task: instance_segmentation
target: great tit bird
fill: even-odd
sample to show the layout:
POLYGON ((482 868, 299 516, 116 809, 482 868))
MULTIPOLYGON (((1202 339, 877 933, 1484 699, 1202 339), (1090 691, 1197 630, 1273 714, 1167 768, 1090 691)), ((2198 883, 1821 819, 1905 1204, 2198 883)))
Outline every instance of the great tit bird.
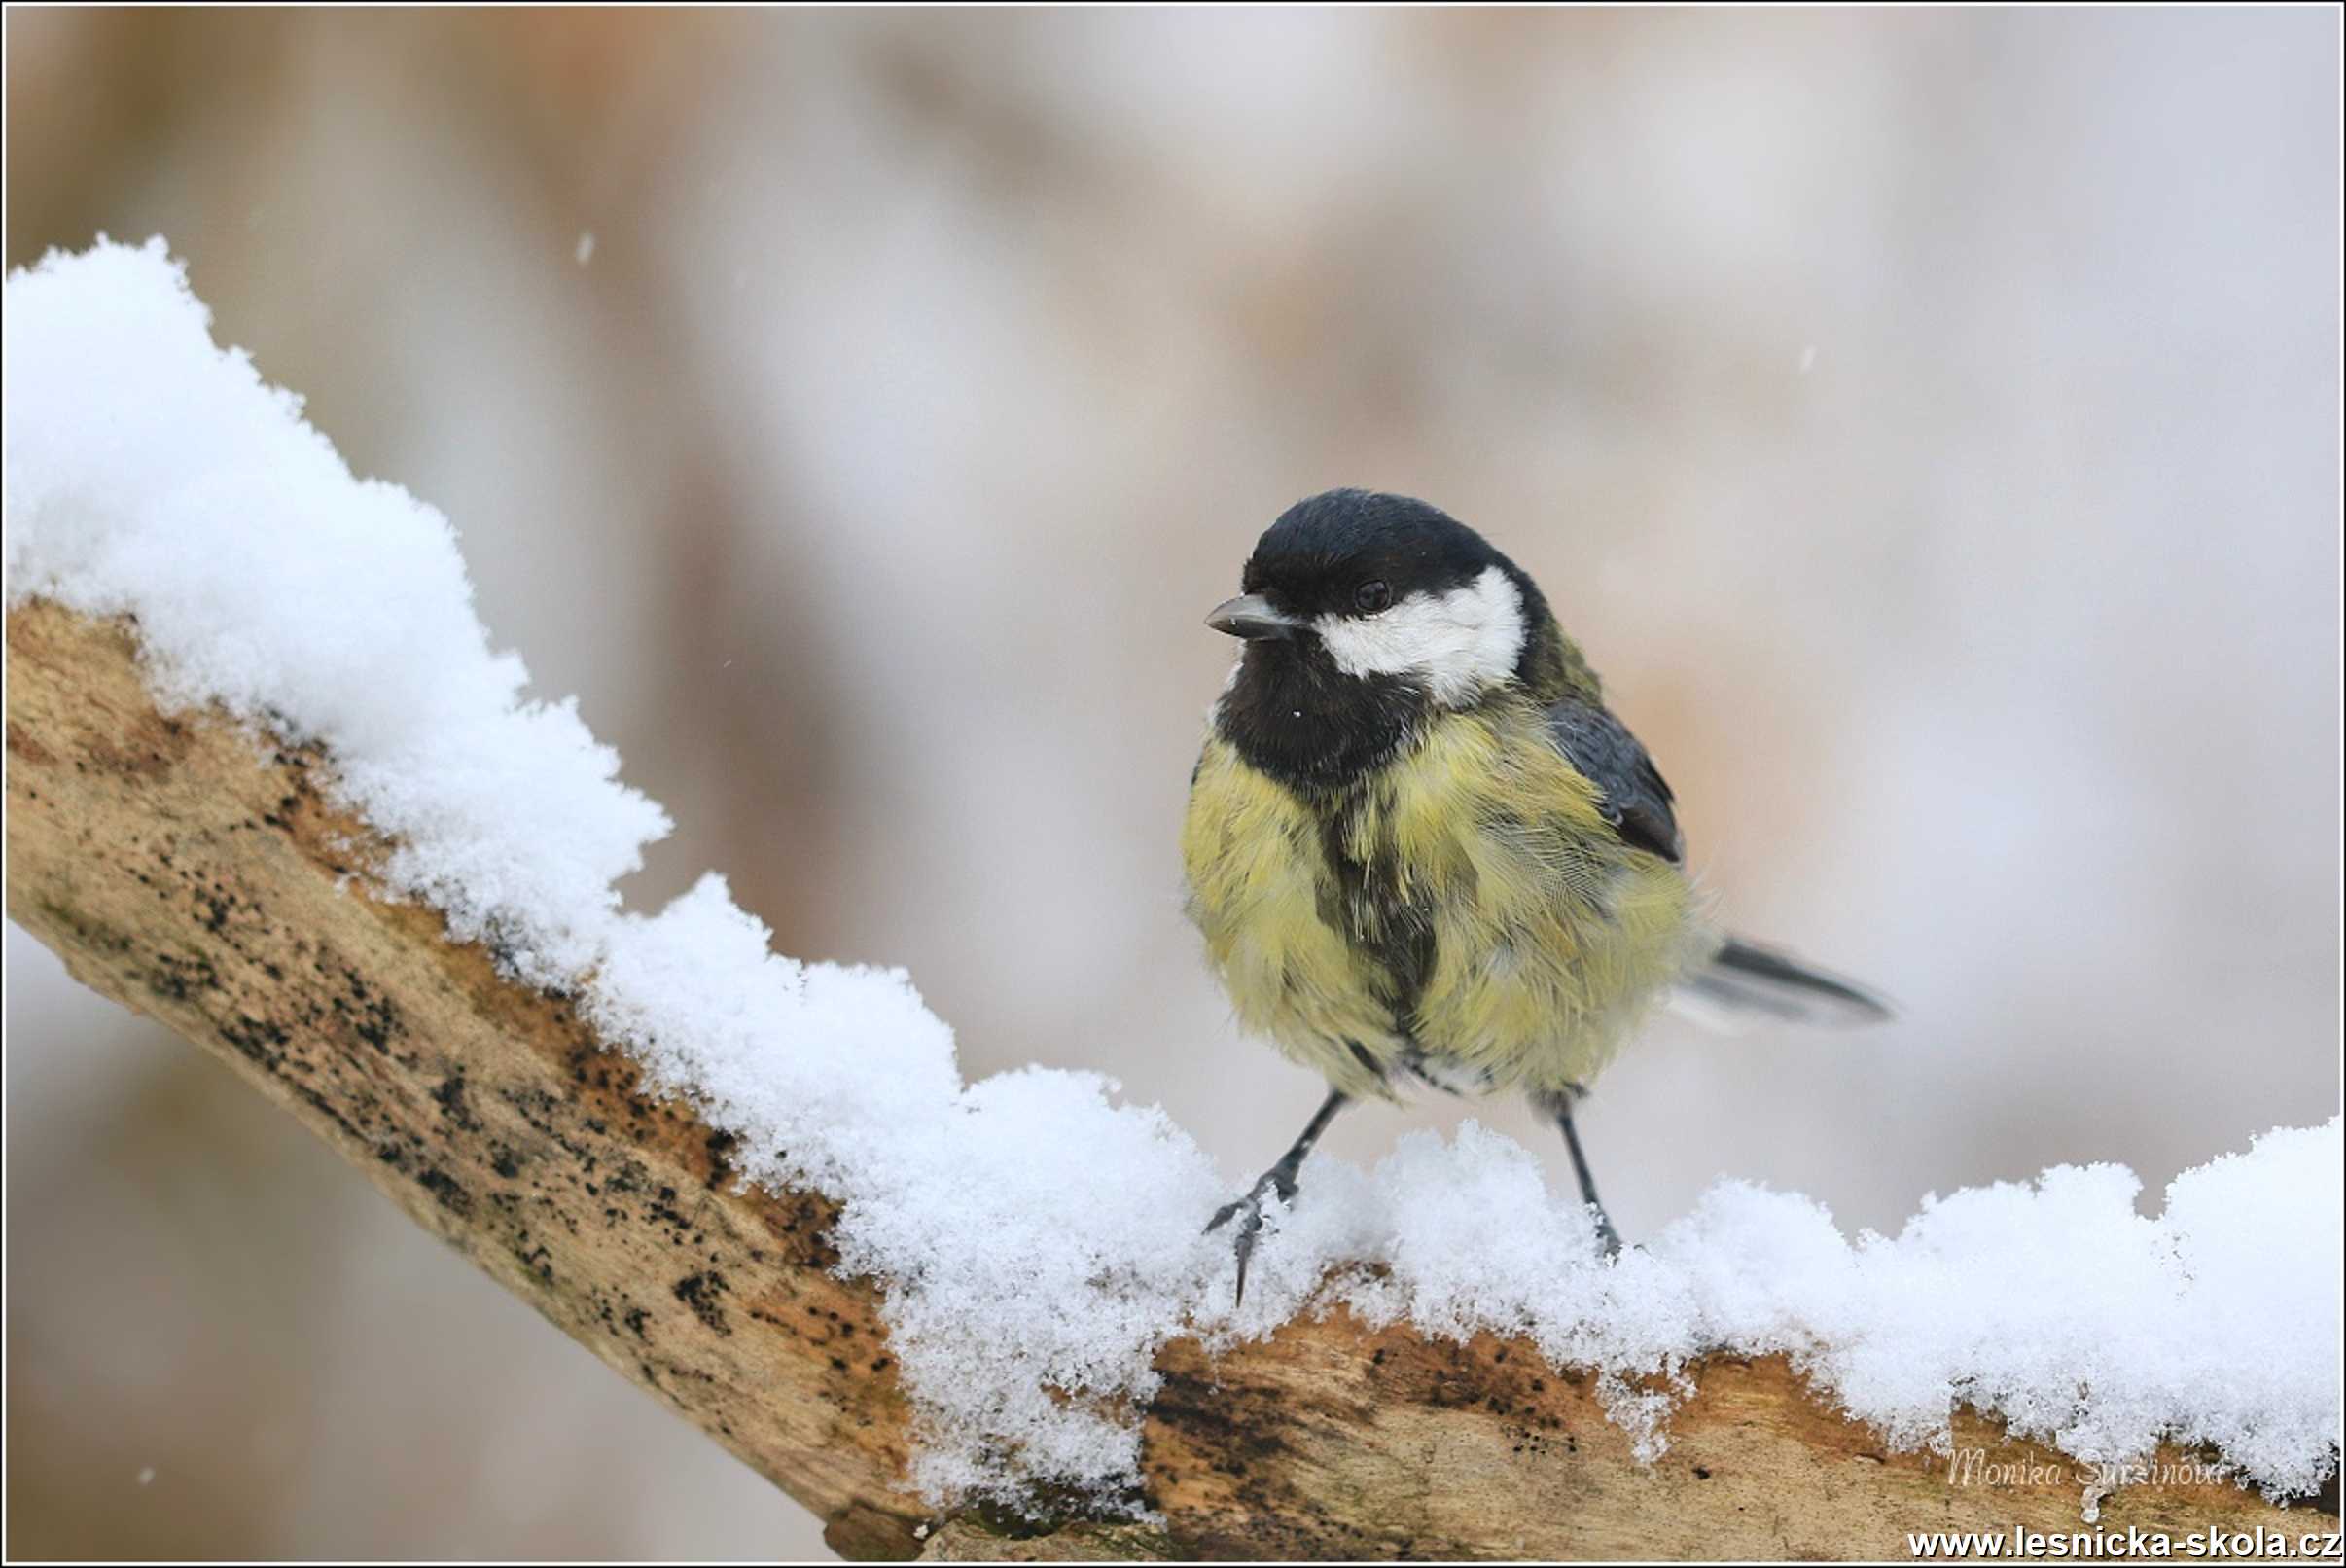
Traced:
POLYGON ((1193 772, 1183 838, 1189 910, 1240 1022, 1329 1081, 1329 1095, 1288 1152, 1207 1229, 1244 1217, 1235 1234, 1240 1300, 1266 1195, 1292 1201, 1301 1161, 1344 1104, 1420 1085, 1457 1091, 1524 1093, 1557 1123, 1606 1252, 1618 1252, 1575 1126, 1573 1109, 1652 1006, 1676 991, 1722 1010, 1801 1021, 1867 1021, 1888 1012, 1863 988, 1712 928, 1686 873, 1671 791, 1643 746, 1605 706, 1599 680, 1532 580, 1478 534, 1424 501, 1344 488, 1297 502, 1263 533, 1244 568, 1240 595, 1213 609, 1205 624, 1244 642, 1193 772))

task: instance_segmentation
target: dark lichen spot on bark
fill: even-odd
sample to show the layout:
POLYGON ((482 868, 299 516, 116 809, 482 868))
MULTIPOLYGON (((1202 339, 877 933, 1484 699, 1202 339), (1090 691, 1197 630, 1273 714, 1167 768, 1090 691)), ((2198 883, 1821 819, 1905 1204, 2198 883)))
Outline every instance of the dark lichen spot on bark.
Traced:
MULTIPOLYGON (((294 1093, 314 1112, 329 1123, 355 1146, 364 1146, 366 1141, 358 1126, 320 1091, 306 1085, 297 1084, 291 1086, 294 1093)), ((295 1057, 288 1065, 306 1071, 312 1064, 295 1057)))
POLYGON ((221 1037, 250 1060, 273 1073, 283 1060, 283 1052, 276 1049, 285 1045, 290 1037, 284 1028, 270 1020, 239 1013, 233 1019, 220 1022, 216 1026, 221 1037))
MULTIPOLYGON (((1213 1381, 1183 1372, 1167 1372, 1150 1409, 1153 1416, 1197 1437, 1235 1459, 1265 1460, 1286 1452, 1288 1445, 1281 1434, 1289 1423, 1289 1413, 1276 1392, 1213 1381)), ((1245 1474, 1245 1465, 1236 1463, 1231 1474, 1245 1474)))
POLYGON ((439 1105, 442 1114, 452 1125, 465 1130, 474 1130, 479 1125, 466 1104, 466 1082, 464 1073, 460 1070, 447 1075, 433 1090, 431 1097, 439 1105))
POLYGON ((692 1221, 674 1206, 677 1195, 676 1188, 663 1185, 658 1191, 658 1197, 646 1206, 647 1218, 669 1228, 676 1233, 671 1239, 681 1242, 691 1228, 692 1221))
POLYGON ((713 1271, 693 1274, 679 1280, 672 1286, 672 1293, 691 1309, 703 1325, 722 1336, 729 1336, 731 1331, 718 1301, 729 1289, 723 1276, 713 1271))
POLYGON ((154 967, 143 977, 150 993, 176 1003, 189 1003, 199 993, 221 989, 220 977, 209 959, 202 956, 184 957, 159 952, 154 959, 154 967))
POLYGON ((472 1208, 471 1194, 445 1172, 434 1166, 425 1168, 415 1178, 420 1186, 432 1194, 443 1208, 460 1216, 470 1215, 472 1208))
POLYGON ((740 1141, 735 1133, 720 1130, 710 1130, 705 1140, 705 1150, 709 1160, 708 1187, 715 1189, 725 1184, 732 1174, 730 1157, 740 1141))

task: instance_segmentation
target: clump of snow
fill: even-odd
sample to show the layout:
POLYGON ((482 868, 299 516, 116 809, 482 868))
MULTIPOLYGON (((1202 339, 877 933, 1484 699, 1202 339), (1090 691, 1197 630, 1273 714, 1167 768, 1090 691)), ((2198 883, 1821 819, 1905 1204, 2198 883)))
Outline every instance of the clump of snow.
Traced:
POLYGON ((7 598, 48 597, 90 614, 135 614, 158 695, 180 705, 205 703, 332 750, 342 797, 396 844, 382 876, 395 893, 430 900, 524 980, 575 989, 593 1023, 738 1144, 747 1180, 817 1186, 840 1201, 841 1268, 873 1277, 923 1434, 914 1481, 933 1496, 1004 1495, 1046 1481, 1112 1495, 1130 1481, 1155 1350, 1182 1332, 1225 1341, 1334 1303, 1438 1335, 1520 1334, 1557 1363, 1595 1367, 1613 1411, 1655 1453, 1689 1362, 1711 1350, 1789 1353, 1822 1391, 1900 1443, 1942 1443, 1952 1407, 1966 1401, 2089 1462, 2128 1462, 2162 1441, 2214 1443, 2240 1474, 2277 1491, 2308 1491, 2333 1467, 2340 1425, 2341 1126, 2277 1132, 2175 1181, 2159 1219, 2138 1216, 2131 1173, 2095 1165, 1930 1200, 1897 1237, 1847 1237, 1812 1200, 1724 1182, 1648 1246, 1602 1264, 1585 1212, 1556 1194, 1527 1151, 1470 1123, 1452 1140, 1410 1134, 1370 1174, 1317 1157, 1300 1206, 1274 1216, 1236 1313, 1227 1242, 1199 1227, 1233 1187, 1160 1112, 1117 1103, 1115 1085, 1092 1074, 1029 1069, 964 1086, 947 1030, 899 972, 800 964, 770 952, 767 931, 712 875, 655 916, 622 913, 613 886, 666 825, 567 705, 529 700, 520 660, 488 644, 446 519, 393 486, 358 480, 241 354, 213 347, 206 315, 161 246, 101 244, 7 279, 5 484, 7 598))
POLYGON ((1739 1182, 1717 1183, 1690 1213, 1609 1267, 1595 1262, 1585 1219, 1548 1194, 1537 1160, 1512 1142, 1468 1123, 1453 1143, 1413 1133, 1376 1170, 1383 1226, 1349 1255, 1390 1266, 1338 1280, 1333 1288, 1373 1322, 1404 1317, 1431 1334, 1461 1335, 1479 1329, 1529 1336, 1552 1362, 1598 1367, 1615 1415, 1656 1453, 1683 1369, 1705 1352, 1787 1353, 1818 1387, 1900 1446, 1942 1446, 1953 1407, 1965 1402, 2092 1465, 2122 1466, 2165 1442, 2213 1443, 2235 1468, 2279 1494, 2310 1491, 2333 1469, 2339 1429, 2341 1172, 2346 1144, 2336 1118, 2322 1127, 2268 1132, 2251 1148, 2178 1177, 2157 1219, 2136 1213, 2139 1180, 2121 1165, 2055 1166, 2029 1184, 1999 1184, 1928 1200, 1898 1235, 1846 1238, 1815 1201, 1739 1182))
POLYGON ((916 1481, 933 1497, 986 1492, 1020 1475, 1107 1491, 1128 1478, 1133 1458, 1132 1402, 1155 1391, 1151 1356, 1205 1296, 1227 1248, 1200 1236, 1201 1220, 1224 1196, 1209 1161, 1159 1111, 1114 1105, 1111 1083, 1093 1074, 1025 1070, 964 1087, 954 1066, 951 1032, 924 1008, 903 973, 805 965, 769 953, 766 928, 732 905, 721 878, 710 875, 654 918, 622 917, 586 997, 589 1018, 740 1142, 742 1170, 755 1181, 812 1184, 843 1202, 837 1236, 843 1268, 886 1283, 884 1314, 928 1439, 916 1456, 916 1481))
POLYGON ((160 695, 184 705, 207 700, 333 749, 346 800, 397 842, 391 883, 443 908, 461 936, 497 941, 516 973, 535 982, 563 983, 593 962, 618 901, 612 884, 669 825, 658 805, 614 782, 619 757, 593 739, 572 705, 524 700, 527 673, 516 655, 493 652, 478 617, 454 532, 443 515, 393 485, 355 479, 329 443, 302 420, 300 399, 263 383, 245 354, 214 348, 207 318, 158 240, 141 249, 110 244, 11 274, 6 285, 6 571, 10 599, 36 593, 91 614, 136 613, 160 695))

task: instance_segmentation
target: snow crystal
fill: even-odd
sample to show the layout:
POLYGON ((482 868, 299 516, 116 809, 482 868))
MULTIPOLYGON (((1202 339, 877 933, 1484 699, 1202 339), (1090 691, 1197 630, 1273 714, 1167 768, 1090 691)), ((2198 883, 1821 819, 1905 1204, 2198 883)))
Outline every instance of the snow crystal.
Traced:
POLYGON ((1125 1105, 1098 1075, 1027 1069, 964 1086, 947 1030, 899 972, 799 963, 771 952, 767 931, 711 875, 657 915, 622 914, 613 884, 667 826, 567 704, 529 700, 519 659, 489 645, 447 520, 394 486, 358 480, 239 352, 222 352, 165 247, 103 243, 7 278, 5 499, 8 602, 43 596, 94 615, 134 614, 158 695, 179 705, 206 703, 332 752, 341 796, 395 844, 382 875, 395 893, 430 900, 523 980, 574 989, 592 1022, 738 1144, 745 1180, 816 1186, 839 1201, 841 1269, 873 1277, 921 1428, 914 1482, 941 1500, 1056 1482, 1114 1496, 1130 1483, 1155 1351, 1184 1332, 1223 1344, 1340 1301, 1372 1322, 1524 1336, 1555 1362, 1594 1367, 1610 1408, 1655 1453, 1689 1362, 1709 1351, 1789 1354, 1827 1397, 1902 1444, 1941 1443, 1960 1400, 2090 1462, 2129 1462, 2163 1441, 2213 1443, 2239 1473, 2277 1491, 2307 1491, 2332 1468, 2340 1425, 2341 1123, 2275 1133, 2175 1181, 2158 1219, 2135 1212, 2136 1178, 2115 1166, 2074 1168, 1929 1201, 1896 1237, 1846 1236, 1812 1200, 1725 1181, 1646 1246, 1602 1263, 1585 1211, 1557 1195, 1528 1151, 1470 1123, 1452 1140, 1411 1133, 1370 1173, 1316 1156, 1296 1209, 1272 1207, 1243 1310, 1232 1310, 1228 1240, 1199 1228, 1233 1186, 1161 1112, 1125 1105))

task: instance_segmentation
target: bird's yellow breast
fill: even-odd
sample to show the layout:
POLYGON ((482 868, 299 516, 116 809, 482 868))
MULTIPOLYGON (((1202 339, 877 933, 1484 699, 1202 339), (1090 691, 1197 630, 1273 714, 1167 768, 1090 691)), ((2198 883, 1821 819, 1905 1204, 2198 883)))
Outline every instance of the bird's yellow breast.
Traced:
POLYGON ((1342 789, 1303 794, 1254 768, 1224 739, 1208 738, 1192 786, 1183 842, 1191 912, 1241 1021, 1349 1092, 1392 1094, 1396 1071, 1410 1061, 1498 1087, 1551 1091, 1588 1083, 1697 947, 1688 886, 1676 865, 1624 844, 1600 813, 1598 792, 1548 739, 1542 713, 1527 701, 1437 716, 1398 759, 1342 789))

